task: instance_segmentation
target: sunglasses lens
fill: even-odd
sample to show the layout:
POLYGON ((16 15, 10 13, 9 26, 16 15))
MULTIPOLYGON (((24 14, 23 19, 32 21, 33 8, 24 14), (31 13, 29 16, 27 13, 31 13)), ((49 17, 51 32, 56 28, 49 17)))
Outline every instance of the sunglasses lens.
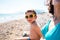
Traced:
POLYGON ((28 16, 25 16, 25 18, 28 18, 28 16))
POLYGON ((30 16, 26 16, 24 17, 28 19, 29 18, 33 18, 35 16, 33 15, 28 15, 30 16))
POLYGON ((31 18, 34 16, 32 15, 28 16, 31 18))

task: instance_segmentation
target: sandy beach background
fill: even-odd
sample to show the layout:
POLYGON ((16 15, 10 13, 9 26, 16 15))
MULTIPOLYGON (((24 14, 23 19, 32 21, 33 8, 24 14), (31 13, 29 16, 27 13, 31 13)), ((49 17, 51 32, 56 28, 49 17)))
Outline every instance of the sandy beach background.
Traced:
MULTIPOLYGON (((21 18, 23 19, 9 21, 10 22, 0 23, 0 40, 16 40, 14 39, 22 37, 24 32, 26 32, 28 34, 30 29, 30 25, 29 24, 26 20, 27 19, 25 19, 21 18)), ((38 14, 38 17, 36 21, 37 21, 37 23, 41 29, 46 23, 47 23, 50 18, 52 18, 50 14, 48 13, 41 13, 43 14, 38 14)))

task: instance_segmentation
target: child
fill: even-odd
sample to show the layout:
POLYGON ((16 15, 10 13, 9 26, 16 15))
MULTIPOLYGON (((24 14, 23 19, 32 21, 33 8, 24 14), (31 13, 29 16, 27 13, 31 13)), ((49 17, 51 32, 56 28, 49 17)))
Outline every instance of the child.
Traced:
POLYGON ((40 40, 40 39, 42 36, 40 29, 37 24, 36 22, 37 16, 35 11, 33 10, 28 10, 25 14, 26 16, 25 17, 30 24, 31 26, 30 31, 29 40, 31 39, 32 40, 40 40))

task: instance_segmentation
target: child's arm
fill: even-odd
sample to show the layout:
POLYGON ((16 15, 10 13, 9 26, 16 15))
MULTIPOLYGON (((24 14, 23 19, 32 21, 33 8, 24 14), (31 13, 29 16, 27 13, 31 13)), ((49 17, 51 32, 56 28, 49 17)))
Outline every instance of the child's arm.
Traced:
POLYGON ((42 35, 41 30, 36 24, 36 26, 35 30, 37 34, 38 34, 41 39, 42 35))
POLYGON ((40 40, 45 40, 43 37, 43 36, 39 27, 37 25, 35 30, 37 34, 40 38, 40 40))
POLYGON ((36 22, 31 25, 34 27, 34 30, 41 39, 42 35, 40 28, 37 24, 36 22))

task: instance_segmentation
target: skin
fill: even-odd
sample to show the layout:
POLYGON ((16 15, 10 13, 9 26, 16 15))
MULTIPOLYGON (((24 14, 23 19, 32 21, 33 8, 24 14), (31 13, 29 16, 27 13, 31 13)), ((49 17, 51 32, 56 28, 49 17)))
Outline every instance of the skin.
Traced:
MULTIPOLYGON (((40 29, 35 21, 37 18, 37 16, 36 16, 32 18, 28 18, 27 20, 30 24, 31 26, 30 33, 29 37, 30 35, 30 39, 35 40, 41 40, 39 39, 43 36, 42 35, 40 31, 40 29)), ((25 15, 30 15, 34 13, 32 12, 30 12, 25 15)))
MULTIPOLYGON (((32 40, 40 40, 42 36, 42 34, 40 30, 40 29, 35 21, 37 18, 37 16, 35 16, 32 18, 25 19, 30 23, 31 27, 29 37, 21 37, 20 40, 27 40, 29 38, 32 40)), ((26 13, 27 17, 28 16, 32 14, 34 13, 32 12, 26 13)))
POLYGON ((55 13, 54 15, 58 18, 59 16, 60 18, 60 2, 57 2, 54 6, 55 11, 54 9, 55 13))
MULTIPOLYGON (((29 37, 31 40, 40 40, 41 36, 42 38, 42 34, 40 30, 40 29, 35 21, 37 18, 37 16, 35 16, 32 18, 25 19, 30 23, 31 26, 30 33, 29 37)), ((22 37, 21 40, 27 40, 29 38, 24 37, 22 37)), ((26 14, 27 16, 33 14, 33 12, 30 12, 26 14)))
MULTIPOLYGON (((32 23, 32 22, 36 20, 37 16, 36 16, 32 18, 28 18, 27 20, 31 25, 32 23)), ((25 14, 27 15, 25 16, 28 16, 32 14, 33 14, 33 12, 29 12, 25 14)))

